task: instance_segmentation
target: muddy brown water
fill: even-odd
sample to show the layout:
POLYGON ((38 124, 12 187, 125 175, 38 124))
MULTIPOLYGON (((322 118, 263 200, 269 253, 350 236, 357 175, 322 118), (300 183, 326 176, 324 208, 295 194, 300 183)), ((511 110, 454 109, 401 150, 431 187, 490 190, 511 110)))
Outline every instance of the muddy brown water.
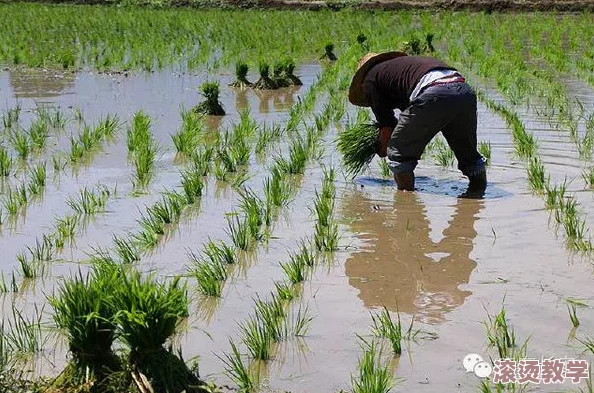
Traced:
MULTIPOLYGON (((541 200, 528 191, 524 165, 513 156, 513 145, 504 122, 481 105, 479 109, 479 140, 490 140, 493 149, 489 177, 490 185, 483 200, 457 198, 465 189, 466 181, 454 168, 444 169, 425 159, 418 167, 417 192, 397 193, 391 180, 382 180, 377 163, 353 182, 338 175, 336 212, 341 230, 341 249, 318 267, 302 289, 302 298, 293 307, 308 306, 314 318, 307 336, 277 345, 273 359, 262 369, 263 391, 328 392, 348 389, 361 352, 356 335, 370 336, 371 314, 385 307, 395 313, 398 309, 406 326, 413 317, 417 327, 438 336, 407 343, 401 357, 390 362, 394 375, 402 379, 394 391, 451 392, 477 392, 480 379, 464 371, 460 360, 469 353, 495 356, 487 346, 484 321, 499 310, 503 301, 519 342, 529 338, 529 357, 573 357, 591 359, 570 336, 571 327, 564 299, 580 298, 590 306, 577 309, 581 324, 575 335, 583 339, 594 327, 591 262, 566 251, 562 238, 557 236, 541 200)), ((0 237, 0 266, 5 276, 16 269, 15 255, 51 228, 54 218, 70 211, 64 200, 84 187, 101 183, 118 187, 118 196, 108 202, 108 211, 95 217, 77 238, 75 246, 63 251, 46 278, 31 282, 25 292, 3 295, 2 310, 8 316, 12 302, 30 314, 36 304, 41 306, 59 278, 77 271, 92 246, 109 247, 112 235, 136 230, 140 211, 159 197, 159 191, 179 185, 179 166, 174 163, 174 150, 170 136, 180 125, 179 106, 191 107, 199 98, 195 88, 206 79, 206 74, 184 75, 164 72, 144 75, 51 74, 4 71, 0 75, 0 101, 7 109, 21 102, 25 126, 36 104, 58 105, 72 119, 72 108, 79 107, 91 123, 103 115, 116 113, 126 122, 140 108, 154 119, 153 135, 162 148, 149 194, 132 197, 130 183, 131 169, 126 160, 125 133, 96 156, 90 165, 74 175, 67 172, 49 181, 43 200, 29 207, 25 218, 11 228, 4 226, 0 237)), ((184 332, 177 339, 186 358, 198 356, 201 376, 225 384, 230 382, 222 373, 223 366, 217 356, 230 349, 227 337, 239 340, 238 324, 252 313, 255 295, 265 297, 283 277, 279 262, 286 261, 288 250, 295 250, 299 239, 313 235, 313 220, 307 209, 323 174, 320 165, 310 164, 298 194, 275 226, 272 240, 238 268, 226 283, 221 300, 203 299, 194 289, 190 279, 191 314, 184 332)), ((186 272, 188 248, 197 251, 208 238, 227 239, 225 213, 233 210, 238 199, 234 191, 211 182, 200 209, 185 216, 169 239, 152 254, 144 256, 139 266, 164 276, 186 272)), ((553 180, 561 181, 566 176, 576 180, 569 184, 592 223, 592 193, 584 190, 579 171, 588 164, 579 160, 575 146, 563 130, 557 130, 532 111, 524 111, 524 120, 540 141, 540 152, 553 180)), ((277 93, 236 92, 226 87, 232 77, 218 74, 222 84, 222 101, 229 115, 213 126, 224 129, 239 118, 236 110, 248 108, 259 123, 282 122, 290 105, 305 93, 321 69, 315 63, 298 68, 305 85, 299 89, 277 93)), ((56 375, 65 359, 64 346, 52 339, 34 367, 43 374, 56 375)), ((324 163, 339 166, 340 158, 333 148, 334 129, 324 138, 324 163)), ((249 185, 260 188, 268 166, 251 163, 249 185)), ((52 137, 48 153, 67 150, 67 134, 76 128, 71 122, 65 135, 52 137)), ((566 385, 531 385, 533 391, 568 391, 576 386, 566 385)), ((591 103, 593 92, 585 87, 579 94, 591 103)))

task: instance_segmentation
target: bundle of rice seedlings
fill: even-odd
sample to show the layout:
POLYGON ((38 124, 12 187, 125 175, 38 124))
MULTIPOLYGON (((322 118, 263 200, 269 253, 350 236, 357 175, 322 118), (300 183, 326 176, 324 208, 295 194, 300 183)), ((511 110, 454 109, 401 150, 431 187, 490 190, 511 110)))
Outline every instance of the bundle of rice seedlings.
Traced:
POLYGON ((268 63, 261 62, 259 66, 260 78, 253 86, 255 89, 266 90, 273 90, 277 88, 277 87, 273 80, 269 77, 270 67, 268 63))
POLYGON ((193 108, 193 111, 199 114, 209 115, 216 116, 224 116, 225 112, 219 99, 219 82, 204 82, 200 88, 205 99, 204 101, 193 108))
POLYGON ((287 87, 291 84, 284 72, 284 64, 279 62, 274 65, 273 69, 273 73, 272 80, 276 86, 278 88, 287 87))
POLYGON ((186 286, 181 284, 178 277, 168 284, 157 282, 152 275, 143 277, 139 271, 128 271, 120 278, 114 301, 117 310, 116 319, 119 334, 123 341, 130 348, 129 362, 132 369, 132 377, 141 391, 167 392, 198 392, 202 383, 180 358, 164 346, 166 342, 177 330, 182 320, 188 316, 188 300, 186 286))
POLYGON ((336 55, 333 53, 334 49, 334 44, 332 43, 327 43, 324 48, 324 52, 326 52, 320 58, 320 60, 325 60, 336 61, 337 59, 336 55))
POLYGON ((72 388, 88 387, 90 392, 118 392, 126 382, 114 383, 113 375, 122 369, 121 361, 113 352, 112 345, 117 335, 113 302, 114 287, 117 282, 117 270, 97 266, 92 273, 85 278, 80 274, 76 277, 63 282, 59 287, 56 295, 48 299, 54 311, 54 321, 67 340, 72 358, 64 370, 54 381, 52 386, 60 390, 68 391, 72 388))
POLYGON ((367 167, 377 153, 379 133, 379 125, 372 123, 355 122, 357 123, 348 126, 345 130, 338 134, 337 143, 337 147, 342 156, 346 174, 352 177, 354 177, 367 167))
POLYGON ((253 84, 247 80, 248 66, 246 63, 240 60, 236 64, 235 68, 235 72, 237 80, 229 85, 229 86, 237 88, 242 88, 251 87, 253 84))
POLYGON ((294 61, 292 60, 286 60, 283 64, 283 69, 286 78, 289 83, 289 85, 300 86, 303 84, 301 80, 296 76, 294 75, 295 65, 294 61))

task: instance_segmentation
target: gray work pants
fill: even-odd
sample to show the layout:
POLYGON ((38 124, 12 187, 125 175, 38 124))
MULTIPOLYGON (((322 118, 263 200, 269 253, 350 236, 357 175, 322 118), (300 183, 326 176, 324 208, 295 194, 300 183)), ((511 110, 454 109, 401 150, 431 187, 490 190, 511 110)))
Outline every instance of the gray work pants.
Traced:
POLYGON ((425 148, 436 134, 441 131, 450 147, 453 151, 458 162, 458 169, 466 176, 472 176, 484 170, 484 159, 477 150, 477 102, 476 95, 468 84, 464 82, 451 83, 431 86, 422 91, 399 116, 397 125, 394 130, 388 144, 387 153, 391 168, 394 173, 407 172, 413 172, 425 148))

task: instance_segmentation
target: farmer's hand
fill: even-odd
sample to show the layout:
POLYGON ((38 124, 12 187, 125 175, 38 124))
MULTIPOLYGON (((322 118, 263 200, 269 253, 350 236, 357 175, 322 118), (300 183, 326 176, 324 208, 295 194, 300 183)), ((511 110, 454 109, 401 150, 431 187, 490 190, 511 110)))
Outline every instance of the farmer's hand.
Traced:
POLYGON ((392 127, 381 127, 379 133, 380 133, 379 137, 378 156, 382 157, 386 157, 387 155, 387 146, 390 139, 393 131, 392 127))

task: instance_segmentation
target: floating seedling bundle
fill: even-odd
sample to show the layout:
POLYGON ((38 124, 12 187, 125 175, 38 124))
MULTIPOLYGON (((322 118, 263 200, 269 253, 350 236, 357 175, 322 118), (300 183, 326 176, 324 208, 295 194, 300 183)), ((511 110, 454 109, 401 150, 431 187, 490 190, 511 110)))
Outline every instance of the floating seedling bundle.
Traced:
POLYGON ((202 94, 206 100, 194 107, 194 112, 200 114, 216 116, 224 116, 225 112, 219 99, 219 82, 206 82, 201 85, 202 94))
POLYGON ((253 84, 247 80, 248 66, 245 62, 241 61, 237 61, 235 69, 236 77, 236 81, 230 84, 231 87, 242 88, 251 87, 253 84))
POLYGON ((349 126, 343 131, 338 134, 337 143, 337 147, 342 156, 344 165, 346 172, 349 176, 354 177, 364 169, 372 160, 377 152, 379 140, 379 127, 376 123, 358 122, 349 126))

